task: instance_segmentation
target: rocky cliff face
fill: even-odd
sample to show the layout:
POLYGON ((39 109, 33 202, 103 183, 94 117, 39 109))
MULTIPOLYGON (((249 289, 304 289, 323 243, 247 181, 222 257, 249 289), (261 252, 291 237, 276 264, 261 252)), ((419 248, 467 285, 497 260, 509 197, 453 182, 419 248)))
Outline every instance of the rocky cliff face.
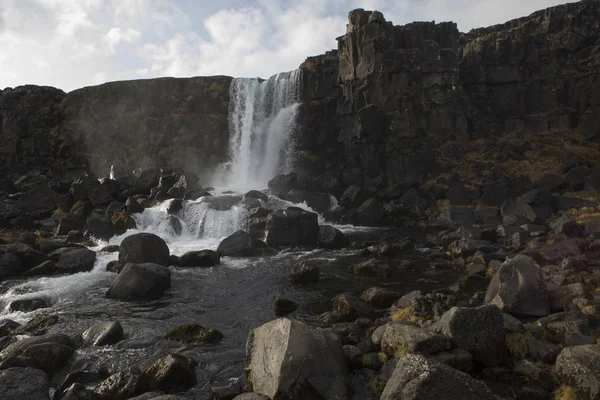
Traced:
POLYGON ((507 134, 575 130, 589 140, 600 140, 600 131, 596 122, 600 114, 600 58, 598 32, 600 28, 600 1, 588 1, 551 8, 501 25, 460 34, 453 23, 415 23, 396 27, 379 13, 360 10, 350 12, 346 34, 338 38, 338 51, 319 58, 310 58, 301 66, 305 71, 306 98, 304 135, 318 142, 326 138, 331 142, 317 148, 311 140, 302 140, 313 160, 328 160, 321 172, 328 171, 346 183, 379 188, 397 185, 409 187, 426 180, 428 174, 436 174, 443 144, 507 134), (337 86, 322 76, 338 71, 337 86), (314 121, 328 121, 320 125, 314 121))
POLYGON ((472 137, 477 137, 525 131, 534 132, 578 129, 585 138, 592 140, 600 139, 600 129, 597 122, 600 118, 600 41, 598 35, 600 28, 600 3, 596 1, 585 1, 539 11, 527 17, 514 20, 501 25, 474 30, 462 36, 460 48, 460 78, 467 94, 472 108, 471 129, 472 137))
POLYGON ((3 143, 0 147, 0 165, 8 170, 26 170, 33 167, 63 170, 68 168, 89 169, 100 176, 108 174, 111 164, 118 169, 131 169, 143 166, 163 167, 183 169, 201 174, 224 160, 227 152, 228 130, 229 77, 218 76, 183 79, 168 78, 108 83, 100 86, 88 87, 66 94, 56 88, 25 86, 0 92, 0 133, 3 143))

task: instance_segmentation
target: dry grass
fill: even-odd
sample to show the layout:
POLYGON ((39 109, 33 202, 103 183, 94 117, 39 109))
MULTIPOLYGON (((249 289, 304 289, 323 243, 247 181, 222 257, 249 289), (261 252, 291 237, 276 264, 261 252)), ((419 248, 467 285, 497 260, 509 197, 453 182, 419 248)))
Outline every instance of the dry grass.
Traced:
MULTIPOLYGON (((461 144, 462 149, 466 155, 460 159, 446 158, 442 156, 441 161, 442 165, 457 172, 463 182, 467 185, 481 184, 483 179, 490 174, 493 168, 500 168, 510 177, 529 177, 533 182, 537 181, 545 175, 550 173, 564 176, 563 169, 569 161, 582 159, 590 162, 595 166, 600 166, 600 144, 588 142, 575 132, 547 132, 543 133, 525 135, 524 139, 530 146, 530 150, 524 152, 524 160, 500 160, 501 153, 494 147, 488 149, 482 139, 461 144)), ((517 133, 512 133, 499 138, 498 142, 509 142, 520 137, 517 133)))
POLYGON ((568 215, 575 220, 578 224, 584 225, 588 222, 595 218, 600 217, 600 207, 585 207, 578 209, 572 209, 567 212, 568 215))
POLYGON ((511 355, 515 360, 519 360, 524 359, 527 355, 529 351, 527 340, 532 336, 530 333, 510 332, 505 335, 505 341, 508 349, 511 355))
POLYGON ((496 272, 496 270, 490 266, 486 269, 485 274, 485 276, 488 278, 494 277, 493 276, 496 272))
POLYGON ((424 318, 416 315, 414 308, 411 306, 409 306, 392 313, 391 317, 392 321, 402 321, 414 323, 418 324, 420 326, 425 322, 424 318))
POLYGON ((553 395, 553 399, 556 400, 576 400, 578 399, 577 395, 575 391, 572 387, 565 385, 561 385, 559 388, 554 391, 553 395))
POLYGON ((11 244, 16 242, 17 240, 17 239, 12 232, 6 232, 0 234, 0 240, 7 244, 11 244))
POLYGON ((409 354, 411 353, 407 347, 403 346, 399 346, 394 352, 393 356, 395 357, 393 358, 403 358, 409 354))

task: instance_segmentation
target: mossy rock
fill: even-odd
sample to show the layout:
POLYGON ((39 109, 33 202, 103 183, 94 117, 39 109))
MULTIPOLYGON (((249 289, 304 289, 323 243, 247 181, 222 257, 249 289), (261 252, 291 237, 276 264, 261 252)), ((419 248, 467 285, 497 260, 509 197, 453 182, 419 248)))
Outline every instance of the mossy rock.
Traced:
POLYGON ((211 328, 206 328, 199 325, 191 324, 184 324, 173 328, 168 331, 165 336, 165 339, 185 343, 217 343, 223 338, 223 334, 218 330, 211 328))
POLYGON ((26 334, 34 336, 38 336, 43 335, 47 332, 49 327, 57 324, 60 320, 58 314, 40 314, 29 320, 26 324, 19 328, 15 330, 10 334, 15 335, 21 335, 26 334))

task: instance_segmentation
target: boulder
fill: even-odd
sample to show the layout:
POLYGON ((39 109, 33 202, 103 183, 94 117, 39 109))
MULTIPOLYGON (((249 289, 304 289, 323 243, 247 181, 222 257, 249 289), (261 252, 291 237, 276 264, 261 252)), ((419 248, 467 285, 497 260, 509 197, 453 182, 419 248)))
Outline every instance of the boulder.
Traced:
POLYGON ((389 276, 390 272, 390 267, 386 264, 376 259, 371 259, 355 265, 351 265, 349 268, 349 271, 357 275, 363 276, 380 277, 384 278, 389 276))
POLYGON ((519 255, 504 262, 500 268, 494 275, 488 287, 485 298, 485 303, 493 304, 499 307, 503 311, 514 315, 525 316, 547 316, 550 312, 550 304, 546 288, 540 267, 529 256, 519 255))
POLYGON ((571 386, 576 390, 578 399, 589 400, 600 398, 600 382, 599 378, 600 355, 600 343, 593 345, 587 345, 564 348, 557 357, 554 369, 554 373, 559 382, 571 386))
POLYGON ((256 393, 243 393, 233 398, 233 400, 271 400, 270 398, 264 395, 256 393))
POLYGON ((373 306, 377 308, 385 308, 389 307, 400 297, 400 293, 395 291, 383 288, 377 287, 372 287, 365 290, 362 294, 360 298, 365 301, 369 303, 373 306))
POLYGON ((185 343, 217 343, 223 338, 223 334, 217 330, 212 328, 206 328, 202 326, 194 324, 184 324, 170 329, 165 335, 165 339, 185 343))
POLYGON ((467 374, 434 360, 428 359, 420 355, 407 355, 399 360, 390 379, 388 380, 381 396, 381 400, 441 400, 495 400, 496 398, 484 383, 473 378, 467 374))
POLYGON ((194 370, 195 362, 179 354, 174 353, 157 360, 143 371, 143 375, 148 379, 149 385, 152 389, 167 390, 181 389, 186 390, 196 385, 196 376, 194 370))
POLYGON ((349 321, 353 321, 359 318, 372 318, 376 312, 371 305, 349 293, 343 293, 334 297, 332 301, 333 303, 333 310, 339 312, 349 321))
POLYGON ((246 375, 249 388, 255 393, 265 395, 273 399, 283 398, 296 399, 310 399, 346 400, 350 399, 346 357, 339 337, 331 333, 314 329, 303 323, 285 318, 279 318, 251 331, 248 338, 246 351, 247 359, 246 375))
POLYGON ((339 201, 339 204, 346 207, 351 208, 359 207, 362 204, 368 199, 368 192, 361 187, 352 185, 347 188, 343 193, 339 201))
POLYGON ((8 307, 9 312, 30 312, 39 309, 43 308, 47 308, 51 306, 50 302, 45 298, 29 298, 25 299, 22 299, 11 301, 8 307))
POLYGON ((200 251, 192 251, 186 253, 180 257, 177 265, 181 267, 211 267, 220 264, 220 258, 219 253, 211 250, 202 250, 200 251))
POLYGON ((96 387, 95 392, 99 397, 101 399, 126 400, 145 392, 149 389, 147 379, 138 368, 129 368, 126 370, 117 372, 103 381, 96 387))
POLYGON ((128 263, 153 263, 168 267, 170 259, 169 257, 170 253, 169 249, 165 241, 156 235, 148 233, 139 233, 127 237, 120 243, 119 255, 118 259, 119 263, 124 265, 128 263))
POLYGON ((268 182, 268 188, 275 192, 279 196, 285 197, 288 192, 297 186, 298 180, 298 176, 294 172, 290 172, 292 173, 279 175, 275 177, 268 182))
POLYGON ((433 356, 436 360, 451 367, 463 372, 470 373, 473 369, 473 356, 467 351, 460 348, 456 348, 451 350, 437 353, 433 356))
POLYGON ((256 247, 253 239, 248 233, 242 230, 239 230, 221 241, 216 252, 221 256, 244 257, 255 255, 256 247))
POLYGON ((343 217, 342 222, 350 223, 361 226, 376 226, 380 224, 385 214, 385 210, 382 204, 374 198, 370 198, 362 203, 359 207, 351 211, 343 217))
POLYGON ((0 371, 0 396, 5 400, 49 400, 49 380, 47 374, 37 369, 29 368, 11 368, 0 371))
POLYGON ((11 344, 0 353, 0 357, 3 366, 19 357, 26 357, 38 368, 49 374, 53 373, 65 365, 72 355, 74 346, 72 341, 68 336, 61 334, 53 334, 28 338, 11 344))
POLYGON ((27 270, 36 266, 47 260, 47 256, 40 252, 34 249, 30 246, 23 243, 15 243, 7 245, 5 249, 7 254, 12 254, 18 257, 22 264, 23 269, 27 270))
POLYGON ((420 353, 426 355, 432 354, 451 349, 450 341, 444 336, 419 327, 413 324, 398 321, 388 323, 382 336, 381 345, 382 351, 386 354, 391 357, 403 355, 407 353, 420 353))
POLYGON ((9 278, 18 276, 22 274, 25 270, 25 268, 19 257, 14 254, 8 253, 0 255, 0 281, 9 278))
POLYGON ((160 298, 171 285, 170 270, 160 265, 151 263, 142 263, 140 264, 128 263, 114 280, 106 294, 107 297, 123 300, 152 300, 160 298))
POLYGON ((251 190, 244 194, 243 199, 243 200, 250 199, 257 199, 264 202, 268 202, 268 197, 265 193, 255 190, 251 190))
POLYGON ((324 193, 312 192, 301 190, 294 189, 287 193, 286 200, 297 204, 302 203, 306 203, 309 207, 318 212, 321 213, 328 211, 331 207, 331 195, 324 193))
POLYGON ((114 344, 122 340, 123 338, 123 330, 122 325, 118 322, 104 322, 95 324, 82 333, 83 343, 88 346, 102 346, 114 344))
POLYGON ((96 261, 96 254, 94 251, 87 249, 74 249, 62 254, 56 264, 57 272, 60 273, 70 273, 87 272, 92 270, 96 261))
POLYGON ((299 304, 293 300, 281 297, 276 297, 273 301, 273 305, 276 316, 284 316, 293 312, 297 310, 299 306, 299 304))
POLYGON ((562 234, 573 237, 581 236, 583 232, 583 227, 579 225, 576 221, 567 214, 563 214, 563 215, 555 219, 549 223, 549 227, 553 230, 555 234, 562 234))
POLYGON ((308 245, 317 245, 319 232, 318 218, 317 214, 309 212, 299 208, 294 207, 290 207, 285 210, 280 210, 270 213, 267 218, 266 227, 266 241, 268 245, 273 246, 308 245))
POLYGON ((491 367, 503 364, 507 359, 508 354, 505 344, 505 335, 504 320, 498 307, 494 305, 485 305, 472 308, 462 307, 454 307, 445 313, 435 325, 433 329, 451 339, 454 345, 471 353, 474 360, 486 366, 491 367))
POLYGON ((43 275, 52 275, 58 272, 55 262, 51 261, 52 260, 48 260, 30 269, 22 275, 28 277, 34 276, 43 275))
POLYGON ((502 219, 505 224, 512 224, 520 220, 524 219, 530 222, 534 222, 537 217, 535 212, 529 204, 525 203, 519 202, 515 199, 511 199, 504 202, 501 208, 501 213, 502 219))
POLYGON ((290 274, 289 278, 293 283, 302 284, 314 283, 318 282, 320 275, 319 267, 315 265, 308 262, 301 262, 294 265, 290 274))
POLYGON ((8 319, 4 319, 0 320, 0 337, 4 337, 8 335, 13 331, 20 327, 20 324, 12 320, 8 319))
POLYGON ((319 225, 318 242, 322 247, 330 249, 335 249, 344 247, 348 245, 349 241, 342 232, 332 226, 328 225, 319 225))

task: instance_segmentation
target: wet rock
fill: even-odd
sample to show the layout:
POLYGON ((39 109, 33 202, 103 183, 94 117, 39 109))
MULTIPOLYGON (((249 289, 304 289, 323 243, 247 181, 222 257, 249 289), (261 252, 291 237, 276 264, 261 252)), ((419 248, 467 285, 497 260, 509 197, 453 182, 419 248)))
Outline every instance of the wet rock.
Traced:
POLYGON ((269 246, 313 245, 317 244, 319 232, 318 218, 317 214, 305 211, 299 208, 290 207, 285 210, 280 210, 270 213, 266 222, 266 241, 269 246))
POLYGON ((188 252, 181 256, 177 265, 181 267, 211 267, 220 264, 220 258, 219 253, 211 250, 202 250, 200 251, 194 251, 188 252))
POLYGON ((301 203, 305 203, 312 209, 320 213, 328 211, 331 207, 331 195, 324 193, 313 192, 295 189, 293 189, 287 193, 286 200, 297 204, 301 203))
POLYGON ((473 369, 473 358, 471 354, 467 351, 460 348, 456 348, 451 350, 447 351, 440 352, 433 355, 436 360, 453 368, 463 372, 470 373, 473 369))
POLYGON ((373 287, 365 290, 361 295, 361 299, 369 303, 373 306, 377 308, 385 308, 389 307, 400 297, 400 293, 395 291, 390 290, 378 287, 373 287))
POLYGON ((96 400, 96 396, 93 392, 86 389, 85 386, 79 383, 74 383, 63 391, 60 396, 60 400, 96 400))
POLYGON ((280 318, 251 331, 247 343, 247 380, 249 388, 255 393, 262 394, 272 398, 294 398, 342 400, 351 399, 348 389, 347 362, 342 345, 338 337, 327 332, 314 329, 298 321, 280 318))
POLYGON ((38 249, 41 252, 45 254, 49 253, 60 248, 63 248, 68 246, 68 244, 61 241, 49 240, 45 240, 39 244, 38 249))
POLYGON ((276 316, 284 316, 293 312, 299 307, 299 304, 292 300, 280 297, 276 297, 273 302, 274 309, 276 316))
POLYGON ((450 349, 450 341, 444 336, 419 327, 413 324, 398 321, 388 323, 382 336, 381 345, 382 351, 391 357, 403 355, 407 353, 421 353, 427 355, 433 354, 450 349))
POLYGON ((20 326, 20 324, 12 320, 8 319, 3 319, 1 320, 0 321, 0 337, 4 337, 8 335, 20 326))
POLYGON ((15 277, 21 275, 25 271, 25 267, 21 261, 19 257, 14 254, 8 253, 0 255, 0 281, 8 278, 15 277))
POLYGON ((372 318, 376 312, 371 305, 348 293, 342 293, 333 298, 333 310, 339 312, 349 321, 353 321, 359 318, 372 318))
POLYGON ((8 244, 5 249, 7 254, 12 254, 18 257, 22 264, 25 271, 36 266, 47 260, 47 256, 40 252, 34 249, 31 246, 21 243, 8 244))
POLYGON ((221 241, 216 252, 221 256, 244 257, 255 255, 256 250, 255 243, 251 236, 246 232, 242 230, 239 230, 221 241))
POLYGON ((243 392, 242 386, 238 380, 233 380, 229 384, 220 386, 212 386, 209 391, 211 400, 229 400, 234 398, 239 395, 243 392))
POLYGON ((60 257, 56 265, 58 273, 70 273, 87 272, 93 269, 96 259, 96 254, 94 251, 86 249, 75 249, 64 253, 60 257))
POLYGON ((318 241, 321 246, 325 248, 332 249, 336 249, 344 247, 348 245, 349 241, 342 232, 332 226, 328 225, 320 225, 319 228, 318 241))
POLYGON ((6 400, 48 400, 48 394, 50 389, 48 376, 44 372, 37 369, 29 368, 11 368, 0 371, 0 396, 6 400))
POLYGON ((382 221, 385 214, 385 210, 382 204, 374 198, 370 198, 362 203, 359 207, 351 211, 343 217, 342 222, 350 223, 361 226, 378 226, 382 221))
POLYGON ((85 240, 83 232, 82 232, 78 230, 71 230, 67 235, 66 242, 69 243, 80 243, 84 241, 85 240))
POLYGON ((8 308, 10 312, 30 312, 38 309, 45 308, 49 308, 51 305, 48 299, 42 298, 29 298, 25 299, 21 299, 10 302, 8 308))
POLYGON ((588 345, 565 348, 561 351, 556 360, 556 364, 554 368, 554 373, 559 382, 574 387, 580 399, 596 399, 600 397, 600 382, 598 379, 598 367, 600 364, 600 345, 588 345))
POLYGON ((117 261, 113 260, 114 261, 111 261, 107 264, 106 271, 111 272, 120 273, 122 270, 124 266, 117 261))
POLYGON ((498 307, 494 305, 486 305, 478 307, 469 308, 463 307, 453 307, 442 316, 432 329, 451 339, 455 346, 465 350, 472 354, 474 360, 488 367, 500 365, 506 361, 508 355, 504 340, 505 339, 504 320, 498 307))
POLYGON ((170 270, 160 265, 151 263, 143 263, 139 264, 127 263, 111 285, 106 294, 107 297, 123 300, 152 300, 160 298, 171 285, 170 270))
POLYGON ((91 215, 86 221, 86 235, 104 240, 108 240, 116 235, 125 233, 128 229, 132 229, 136 227, 135 223, 131 217, 124 213, 116 214, 111 217, 103 215, 91 215))
POLYGON ((126 400, 145 392, 149 389, 147 380, 139 369, 135 368, 129 368, 129 369, 115 373, 103 381, 96 387, 95 392, 101 399, 126 400))
POLYGON ((188 389, 196 385, 196 376, 194 370, 195 362, 179 354, 174 353, 157 360, 143 371, 143 375, 149 380, 149 384, 151 388, 161 390, 188 389))
POLYGON ((68 336, 60 334, 55 334, 28 338, 11 344, 0 353, 0 358, 5 366, 10 360, 20 356, 32 360, 37 369, 38 368, 49 374, 53 373, 65 365, 73 353, 73 342, 68 336))
POLYGON ((366 261, 359 264, 353 265, 349 267, 349 271, 357 275, 366 276, 388 277, 390 274, 390 267, 386 264, 380 261, 375 259, 371 259, 366 261))
POLYGON ((298 176, 294 172, 290 172, 292 173, 279 175, 275 177, 268 182, 268 187, 279 196, 285 197, 288 192, 297 186, 298 180, 298 176))
POLYGON ((124 265, 128 263, 152 263, 164 266, 169 266, 169 258, 170 252, 168 247, 164 240, 154 234, 146 233, 139 233, 127 237, 121 242, 118 259, 119 263, 124 265))
POLYGON ((167 208, 167 213, 170 215, 175 215, 179 213, 183 208, 183 200, 181 199, 173 199, 169 204, 167 208))
POLYGON ((315 283, 319 281, 320 273, 318 266, 305 261, 295 264, 293 267, 289 277, 292 282, 298 284, 304 284, 315 283))
POLYGON ((165 339, 185 343, 217 343, 223 338, 223 334, 217 330, 212 328, 206 328, 202 326, 193 324, 184 324, 170 329, 165 335, 165 339))
POLYGON ((268 202, 268 197, 265 193, 255 190, 251 190, 244 194, 243 199, 243 200, 250 199, 257 199, 264 202, 268 202))
POLYGON ((127 213, 132 214, 141 213, 144 211, 144 207, 136 198, 132 197, 128 197, 125 204, 127 213))
POLYGON ((38 335, 42 335, 46 333, 48 328, 58 323, 60 319, 57 314, 39 314, 34 317, 25 324, 15 330, 14 334, 24 334, 37 336, 38 335))
POLYGON ((358 207, 367 200, 369 196, 367 191, 361 187, 352 185, 347 188, 343 193, 339 201, 339 204, 345 207, 352 208, 358 207))
POLYGON ((483 382, 476 380, 469 375, 459 371, 437 361, 432 360, 419 355, 409 355, 399 360, 391 377, 388 381, 381 396, 381 400, 393 400, 397 399, 408 400, 492 400, 496 398, 483 382))
POLYGON ((122 325, 118 322, 104 322, 95 324, 82 333, 83 343, 88 346, 104 346, 114 344, 122 340, 123 338, 123 330, 122 325))
POLYGON ((494 275, 486 293, 485 302, 496 305, 503 311, 514 315, 529 316, 547 316, 550 312, 550 305, 546 288, 541 271, 539 267, 534 260, 527 256, 519 255, 506 261, 494 275))

